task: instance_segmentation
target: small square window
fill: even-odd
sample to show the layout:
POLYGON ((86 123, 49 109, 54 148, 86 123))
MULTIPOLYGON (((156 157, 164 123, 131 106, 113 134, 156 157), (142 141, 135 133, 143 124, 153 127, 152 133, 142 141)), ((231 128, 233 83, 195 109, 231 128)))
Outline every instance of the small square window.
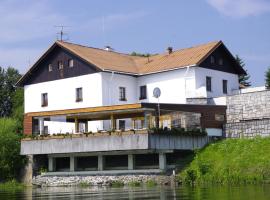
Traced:
POLYGON ((49 64, 48 66, 48 70, 50 73, 53 69, 52 68, 52 64, 49 64))
POLYGON ((69 67, 73 67, 74 66, 74 62, 73 59, 69 59, 68 61, 68 65, 69 67))
POLYGON ((76 102, 82 102, 83 100, 83 93, 82 88, 76 88, 76 102))
POLYGON ((61 70, 64 68, 63 63, 62 61, 58 61, 58 69, 61 70))
POLYGON ((126 97, 126 88, 124 87, 119 87, 119 100, 122 101, 126 101, 127 100, 126 97))
POLYGON ((41 96, 41 106, 44 107, 48 106, 48 93, 42 93, 41 96))

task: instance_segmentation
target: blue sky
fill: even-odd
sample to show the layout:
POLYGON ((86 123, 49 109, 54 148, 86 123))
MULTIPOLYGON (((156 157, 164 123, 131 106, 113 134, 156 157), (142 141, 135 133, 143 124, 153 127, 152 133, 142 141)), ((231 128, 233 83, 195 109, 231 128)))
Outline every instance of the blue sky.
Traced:
POLYGON ((33 64, 38 58, 56 39, 56 34, 58 30, 54 25, 64 25, 69 26, 64 30, 68 33, 69 41, 86 45, 102 48, 106 45, 110 45, 117 51, 128 53, 134 51, 144 53, 157 53, 164 52, 167 47, 172 46, 175 50, 211 41, 222 40, 233 54, 237 54, 245 61, 247 69, 251 76, 252 85, 264 85, 264 72, 270 65, 270 0, 191 0, 187 1, 181 0, 93 0, 78 0, 74 1, 62 0, 19 0, 15 1, 9 0, 1 0, 0 7, 0 67, 12 66, 19 69, 22 74, 29 68, 29 64, 33 64))

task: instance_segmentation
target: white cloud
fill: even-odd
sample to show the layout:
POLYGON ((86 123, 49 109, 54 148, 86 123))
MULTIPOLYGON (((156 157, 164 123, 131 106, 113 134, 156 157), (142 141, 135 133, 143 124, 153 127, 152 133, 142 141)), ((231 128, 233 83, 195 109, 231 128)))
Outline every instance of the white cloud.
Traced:
POLYGON ((240 18, 250 16, 254 16, 262 14, 268 12, 270 12, 270 1, 268 0, 206 0, 210 5, 216 9, 222 14, 231 17, 240 18))

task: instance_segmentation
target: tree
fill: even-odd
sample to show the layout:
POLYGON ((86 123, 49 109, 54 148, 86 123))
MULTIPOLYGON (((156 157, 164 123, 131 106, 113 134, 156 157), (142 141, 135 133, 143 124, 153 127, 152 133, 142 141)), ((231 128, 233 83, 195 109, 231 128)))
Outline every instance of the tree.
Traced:
POLYGON ((265 85, 267 89, 270 89, 270 66, 265 73, 265 85))
POLYGON ((8 67, 6 70, 0 67, 0 117, 10 117, 12 113, 12 97, 16 91, 16 89, 15 85, 21 76, 18 71, 18 70, 11 67, 8 67))
MULTIPOLYGON (((247 73, 245 76, 245 74, 239 75, 239 84, 242 86, 247 87, 251 86, 251 82, 249 81, 250 77, 251 76, 247 73)), ((247 72, 248 71, 245 68, 245 64, 243 60, 242 60, 237 54, 235 58, 237 63, 247 72)))
POLYGON ((18 123, 15 119, 7 118, 0 118, 0 182, 4 180, 7 180, 17 178, 21 169, 22 169, 26 161, 25 157, 20 155, 20 141, 23 135, 18 133, 18 123))

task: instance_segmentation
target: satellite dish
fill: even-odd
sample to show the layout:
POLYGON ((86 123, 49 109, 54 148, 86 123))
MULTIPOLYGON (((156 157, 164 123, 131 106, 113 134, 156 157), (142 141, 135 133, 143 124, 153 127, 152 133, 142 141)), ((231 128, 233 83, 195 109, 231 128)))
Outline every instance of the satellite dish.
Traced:
POLYGON ((153 91, 153 95, 155 98, 159 98, 161 94, 161 90, 157 87, 156 88, 155 87, 153 91))

